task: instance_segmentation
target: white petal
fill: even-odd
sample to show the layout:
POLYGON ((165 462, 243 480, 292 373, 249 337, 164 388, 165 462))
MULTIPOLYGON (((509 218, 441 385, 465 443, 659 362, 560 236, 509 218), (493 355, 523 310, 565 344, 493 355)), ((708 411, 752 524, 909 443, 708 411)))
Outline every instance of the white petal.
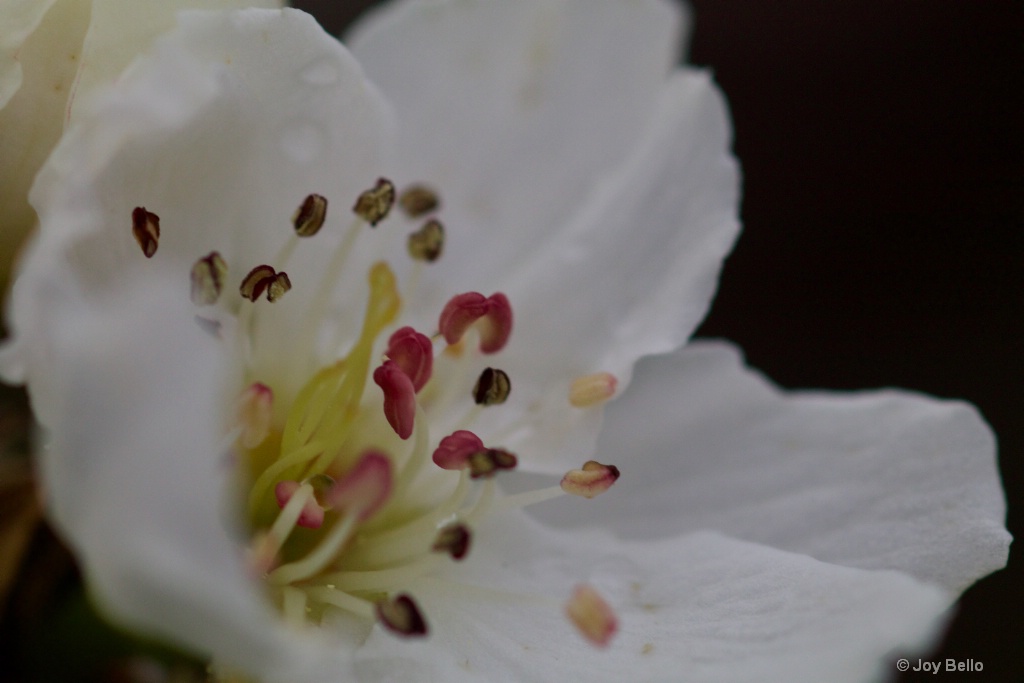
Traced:
MULTIPOLYGON (((316 244, 300 243, 289 263, 273 265, 288 270, 295 288, 290 300, 306 300, 321 278, 323 266, 347 222, 349 202, 379 174, 390 123, 390 113, 349 54, 305 13, 286 11, 248 10, 232 13, 182 13, 179 28, 157 42, 152 56, 135 63, 113 89, 98 98, 69 131, 42 172, 32 195, 43 225, 37 251, 54 250, 66 253, 67 266, 78 285, 95 294, 105 287, 125 287, 125 265, 145 260, 129 229, 132 208, 142 205, 160 216, 163 235, 154 261, 180 272, 183 296, 188 296, 188 273, 195 260, 218 250, 230 266, 226 296, 238 300, 237 288, 246 272, 258 264, 270 262, 292 235, 291 216, 310 192, 325 194, 335 204, 316 244)), ((279 359, 293 343, 304 307, 263 305, 259 323, 264 345, 256 349, 257 359, 279 359)), ((14 330, 22 336, 35 310, 31 299, 38 282, 55 277, 49 269, 34 266, 30 257, 14 290, 14 330)), ((351 273, 364 289, 365 270, 351 273)), ((8 362, 9 377, 18 369, 8 362)))
POLYGON ((457 265, 459 291, 492 289, 497 277, 530 257, 555 228, 568 219, 605 173, 624 158, 640 133, 649 108, 679 52, 683 19, 676 3, 653 0, 626 3, 603 0, 518 0, 514 2, 402 2, 372 14, 347 40, 372 79, 396 107, 401 125, 402 182, 424 181, 441 192, 442 212, 450 237, 445 246, 444 263, 457 265))
POLYGON ((56 0, 6 0, 0 9, 2 21, 0 28, 0 107, 5 106, 24 81, 20 50, 26 41, 39 26, 45 15, 56 0))
POLYGON ((282 6, 281 0, 91 0, 92 13, 83 48, 81 68, 75 83, 74 101, 68 103, 67 112, 69 120, 78 114, 78 101, 91 95, 96 88, 110 83, 140 54, 144 53, 158 36, 174 26, 176 16, 180 11, 190 9, 223 10, 251 7, 278 8, 282 6))
POLYGON ((841 395, 822 392, 783 392, 741 365, 739 352, 725 343, 698 343, 670 356, 645 360, 630 391, 610 407, 597 458, 620 466, 623 475, 614 488, 597 500, 584 519, 558 501, 546 512, 576 517, 577 524, 603 520, 630 537, 659 535, 708 528, 847 566, 901 570, 956 592, 1005 564, 1010 537, 1004 528, 1005 504, 997 470, 993 434, 972 406, 958 401, 943 401, 894 389, 841 395))
POLYGON ((923 648, 931 641, 948 599, 942 592, 898 573, 855 570, 712 534, 698 534, 650 543, 622 543, 599 533, 557 534, 516 520, 481 528, 469 557, 440 579, 425 579, 408 589, 421 606, 432 635, 425 642, 399 641, 378 629, 357 654, 356 672, 360 681, 408 680, 427 681, 730 681, 864 681, 893 672, 889 653, 923 648), (577 634, 562 612, 575 583, 592 584, 619 615, 619 630, 606 650, 595 649, 577 634))
POLYGON ((731 135, 723 98, 704 72, 680 71, 665 86, 641 142, 623 166, 599 188, 571 222, 507 283, 506 288, 516 313, 516 326, 506 352, 499 359, 514 382, 510 403, 533 416, 537 428, 511 444, 523 450, 524 467, 553 471, 579 465, 591 455, 601 408, 574 409, 567 401, 572 379, 597 372, 610 372, 619 378, 619 392, 629 384, 634 360, 645 354, 669 351, 682 345, 705 315, 716 288, 721 264, 738 234, 739 177, 735 161, 728 153, 731 135))
POLYGON ((254 581, 246 576, 237 520, 231 516, 230 467, 216 445, 221 439, 220 356, 216 343, 195 325, 187 302, 174 295, 174 287, 158 277, 95 306, 66 300, 55 312, 64 320, 58 332, 46 340, 58 396, 50 442, 41 457, 50 518, 77 552, 94 597, 118 622, 185 646, 198 653, 215 655, 222 664, 252 671, 281 672, 300 668, 320 641, 301 643, 285 629, 254 581))

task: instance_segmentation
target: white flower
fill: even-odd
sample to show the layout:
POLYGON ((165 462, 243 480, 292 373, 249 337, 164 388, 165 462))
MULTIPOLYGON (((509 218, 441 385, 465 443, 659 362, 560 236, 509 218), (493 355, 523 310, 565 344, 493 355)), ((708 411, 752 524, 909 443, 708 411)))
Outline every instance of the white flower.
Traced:
POLYGON ((134 57, 145 50, 157 35, 172 27, 177 11, 188 8, 281 7, 281 0, 4 0, 0 5, 0 205, 3 209, 0 225, 0 287, 4 286, 16 250, 37 219, 26 198, 35 174, 58 141, 66 124, 76 116, 80 105, 99 87, 113 81, 134 57))
MULTIPOLYGON (((351 42, 357 61, 300 12, 189 13, 75 123, 46 165, 32 193, 42 227, 16 284, 10 314, 16 337, 3 358, 7 376, 25 378, 50 439, 41 461, 50 515, 78 553, 94 595, 113 618, 212 656, 219 666, 271 680, 862 680, 891 674, 890 652, 927 647, 956 593, 1005 562, 1008 537, 991 433, 970 406, 891 391, 853 396, 783 394, 744 368, 729 344, 706 342, 633 364, 683 345, 707 309, 721 263, 737 234, 738 177, 723 100, 704 72, 674 68, 681 16, 667 2, 519 1, 400 2, 364 23, 351 42), (424 221, 394 212, 373 229, 348 209, 379 178, 437 189, 446 237, 437 263, 411 260, 405 241, 424 221), (509 465, 509 451, 532 477, 567 474, 564 488, 590 495, 614 483, 614 470, 582 463, 594 454, 604 400, 615 394, 595 453, 622 469, 622 480, 594 501, 569 496, 536 506, 536 519, 518 508, 562 493, 506 471, 480 482, 437 466, 471 455, 474 472, 509 465), (456 341, 464 321, 483 318, 460 342, 424 339, 404 327, 456 341)), ((430 253, 436 229, 410 251, 430 253)))

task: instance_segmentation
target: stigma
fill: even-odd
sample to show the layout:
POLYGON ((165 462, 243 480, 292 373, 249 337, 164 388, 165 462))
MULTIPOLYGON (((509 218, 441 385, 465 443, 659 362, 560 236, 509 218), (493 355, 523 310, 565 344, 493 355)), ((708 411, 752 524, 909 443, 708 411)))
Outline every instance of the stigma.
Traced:
MULTIPOLYGON (((414 589, 419 578, 444 574, 450 564, 474 562, 473 543, 483 519, 561 496, 592 498, 609 490, 620 475, 616 467, 589 461, 546 488, 505 495, 497 482, 519 466, 522 456, 488 432, 480 413, 514 410, 513 373, 498 367, 515 328, 512 301, 502 292, 452 292, 438 311, 405 311, 405 302, 414 300, 422 269, 443 267, 442 248, 447 235, 436 212, 441 205, 439 194, 419 183, 398 194, 392 181, 382 178, 353 199, 309 192, 281 230, 282 246, 275 257, 264 263, 228 263, 221 250, 197 255, 189 274, 191 300, 204 311, 197 319, 216 325, 217 337, 238 355, 241 379, 224 420, 249 532, 248 565, 288 624, 307 629, 339 610, 402 638, 422 637, 437 626, 421 608, 414 589), (271 358, 260 352, 268 307, 297 307, 295 318, 309 323, 288 333, 292 355, 271 358), (409 237, 406 245, 369 264, 353 261, 358 241, 389 230, 409 237), (292 254, 333 234, 337 241, 324 272, 307 272, 289 263, 292 254), (353 205, 347 229, 339 225, 327 205, 336 199, 353 205), (331 301, 344 281, 348 315, 339 316, 331 301), (436 320, 435 328, 417 328, 411 321, 436 320)), ((607 644, 612 632, 604 609, 588 595, 575 596, 567 613, 567 630, 574 625, 600 646, 607 644)), ((581 409, 600 404, 614 393, 615 378, 602 372, 573 383, 570 402, 581 409)), ((140 208, 133 213, 133 232, 147 258, 156 252, 160 219, 140 208)))

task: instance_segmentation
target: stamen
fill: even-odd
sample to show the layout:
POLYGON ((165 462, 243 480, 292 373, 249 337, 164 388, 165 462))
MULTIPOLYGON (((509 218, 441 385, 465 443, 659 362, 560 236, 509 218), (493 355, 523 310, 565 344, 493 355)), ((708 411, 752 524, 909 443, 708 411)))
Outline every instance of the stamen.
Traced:
POLYGON ((393 184, 385 178, 379 178, 374 188, 364 191, 358 198, 353 208, 353 212, 372 226, 376 225, 387 216, 395 200, 395 189, 393 184))
POLYGON ((355 516, 359 522, 367 520, 387 501, 392 489, 392 461, 384 454, 374 451, 368 451, 346 476, 336 482, 326 495, 326 501, 331 508, 345 510, 347 514, 355 516))
POLYGON ((445 232, 442 224, 436 220, 429 220, 419 230, 409 234, 407 242, 407 249, 410 256, 415 260, 431 263, 437 260, 442 255, 445 237, 445 232))
POLYGON ((427 625, 418 607, 412 598, 406 594, 400 594, 396 598, 382 600, 376 604, 376 616, 381 623, 394 633, 404 636, 425 636, 427 632, 427 625))
POLYGON ((432 458, 434 463, 443 469, 450 470, 459 470, 468 466, 468 461, 473 454, 485 449, 482 440, 473 433, 467 430, 459 430, 450 435, 443 438, 438 447, 434 452, 432 458))
POLYGON ((146 210, 145 207, 136 207, 132 212, 132 232, 146 258, 152 258, 157 251, 160 235, 160 221, 159 216, 146 210))
MULTIPOLYGON (((304 506, 296 522, 301 527, 316 529, 321 526, 324 520, 324 510, 317 502, 314 496, 304 502, 304 506)), ((298 482, 289 480, 279 482, 275 488, 275 496, 279 507, 283 509, 302 485, 298 482)))
POLYGON ((273 391, 266 385, 258 382, 249 386, 242 394, 239 400, 237 411, 239 424, 241 428, 240 442, 244 448, 251 449, 258 447, 268 436, 272 422, 273 391))
POLYGON ((507 374, 502 370, 488 367, 482 372, 473 389, 473 397, 476 404, 486 406, 503 404, 507 400, 511 389, 510 380, 507 374))
POLYGON ((322 227, 325 221, 328 202, 326 198, 318 194, 309 194, 292 217, 296 234, 300 237, 310 237, 316 235, 322 227))
POLYGON ((285 272, 276 272, 274 268, 266 264, 257 266, 250 271, 243 280, 240 287, 241 295, 254 303, 266 290, 268 302, 273 302, 279 299, 285 293, 291 289, 290 279, 285 272))
POLYGON ((609 465, 604 465, 595 461, 587 461, 580 470, 572 470, 563 477, 560 485, 563 491, 570 494, 584 497, 590 499, 608 490, 620 477, 620 473, 617 467, 609 465))
POLYGON ((458 342, 470 326, 480 320, 480 350, 487 354, 495 353, 504 347, 511 333, 513 320, 510 303, 504 294, 498 293, 486 298, 475 291, 454 296, 446 305, 439 318, 439 329, 448 344, 454 344, 458 342))
POLYGON ((403 327, 398 330, 390 337, 386 354, 388 358, 396 363, 412 382, 417 394, 429 380, 432 374, 433 358, 433 346, 429 338, 425 335, 416 331, 411 327, 403 327))
POLYGON ((617 385, 617 379, 613 374, 606 372, 601 372, 580 377, 573 381, 569 393, 569 401, 571 405, 582 408, 600 404, 608 400, 614 395, 617 385))
POLYGON ((197 305, 212 305, 217 301, 223 289, 224 282, 228 272, 228 267, 226 262, 217 251, 212 251, 208 255, 197 260, 191 271, 191 301, 197 305))
POLYGON ((402 440, 408 439, 413 431, 416 409, 415 388, 413 382, 405 372, 394 361, 388 360, 374 371, 373 378, 375 383, 382 389, 384 396, 384 413, 389 423, 402 440))
POLYGON ((434 552, 446 552, 456 561, 461 560, 467 555, 471 541, 471 532, 466 525, 455 522, 444 527, 439 532, 432 547, 434 552))
POLYGON ((405 189, 401 194, 399 198, 399 206, 409 218, 418 218, 438 208, 440 201, 438 195, 432 190, 422 185, 412 185, 405 189))
POLYGON ((467 459, 471 478, 475 479, 493 476, 498 470, 509 470, 515 468, 517 464, 517 457, 512 453, 499 449, 488 448, 474 453, 467 459))
POLYGON ((566 614, 584 638, 598 647, 606 647, 618 628, 618 620, 613 610, 594 588, 588 585, 581 585, 576 587, 565 609, 566 614))

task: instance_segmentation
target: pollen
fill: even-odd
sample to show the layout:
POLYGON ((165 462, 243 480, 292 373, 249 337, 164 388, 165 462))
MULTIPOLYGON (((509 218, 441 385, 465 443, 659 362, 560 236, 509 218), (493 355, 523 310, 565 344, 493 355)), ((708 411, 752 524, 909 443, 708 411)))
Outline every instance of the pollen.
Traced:
POLYGON ((375 226, 388 215, 395 201, 395 188, 391 181, 381 177, 373 188, 369 189, 360 194, 353 208, 353 212, 372 226, 375 226))
POLYGON ((326 198, 318 194, 309 194, 293 215, 293 224, 297 235, 301 237, 311 237, 317 234, 325 222, 328 203, 326 198))
POLYGON ((191 301, 197 305, 207 306, 215 304, 220 297, 228 272, 228 265, 218 252, 214 251, 197 260, 191 271, 191 301))
POLYGON ((475 385, 472 393, 476 405, 486 406, 503 404, 511 393, 511 384, 508 375, 502 370, 489 367, 482 372, 475 385))
POLYGON ((444 228, 440 221, 432 219, 426 222, 419 230, 409 234, 407 242, 407 249, 410 256, 415 260, 433 263, 442 255, 445 237, 444 228))
POLYGON ((252 269, 243 280, 240 286, 240 292, 242 296, 250 301, 255 302, 266 292, 268 302, 274 302, 291 289, 291 281, 285 272, 276 272, 274 268, 268 265, 259 265, 252 269))
POLYGON ((421 217, 437 209, 440 204, 440 199, 435 191, 423 185, 416 184, 405 188, 399 197, 399 206, 408 217, 413 219, 421 217))
POLYGON ((160 219, 158 215, 148 211, 143 207, 136 207, 132 212, 132 233, 146 258, 152 258, 155 254, 159 245, 160 233, 160 219))
POLYGON ((572 406, 582 408, 601 404, 611 398, 616 391, 618 379, 612 374, 605 371, 576 378, 572 383, 569 392, 569 401, 572 406))
POLYGON ((576 587, 565 608, 566 614, 582 636, 595 646, 603 648, 608 646, 618 627, 618 619, 611 607, 594 588, 588 585, 581 585, 576 587))

